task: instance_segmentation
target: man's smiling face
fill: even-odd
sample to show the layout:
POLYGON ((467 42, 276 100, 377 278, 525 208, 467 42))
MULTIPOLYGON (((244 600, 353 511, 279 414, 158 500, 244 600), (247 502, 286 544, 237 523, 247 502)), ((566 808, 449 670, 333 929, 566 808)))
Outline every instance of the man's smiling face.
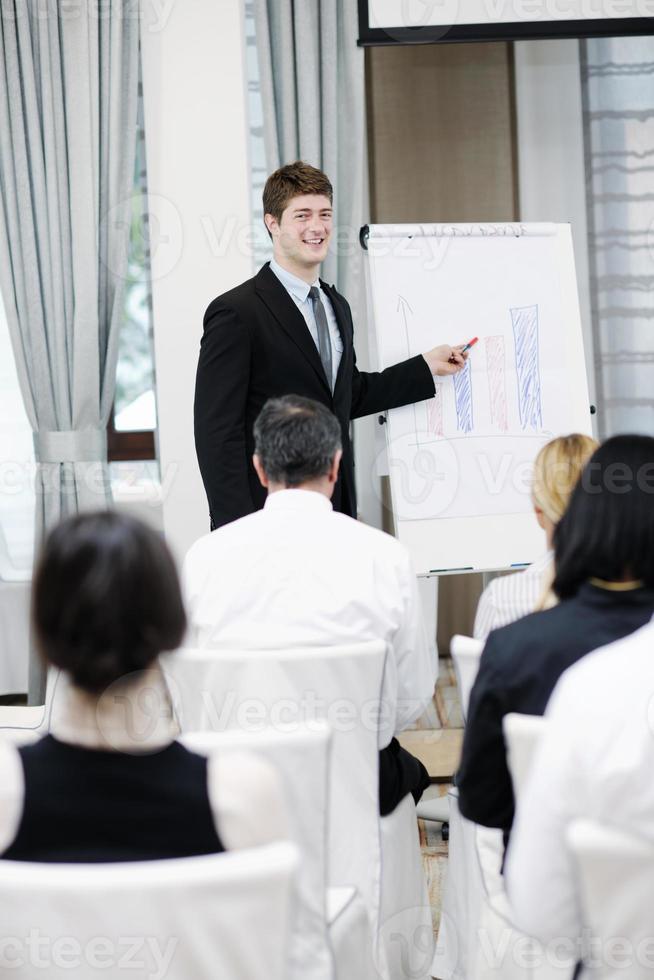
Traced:
POLYGON ((272 235, 275 257, 283 265, 308 269, 317 267, 326 257, 332 232, 333 209, 328 197, 323 195, 307 194, 292 198, 283 212, 279 222, 271 215, 266 215, 266 223, 272 235))

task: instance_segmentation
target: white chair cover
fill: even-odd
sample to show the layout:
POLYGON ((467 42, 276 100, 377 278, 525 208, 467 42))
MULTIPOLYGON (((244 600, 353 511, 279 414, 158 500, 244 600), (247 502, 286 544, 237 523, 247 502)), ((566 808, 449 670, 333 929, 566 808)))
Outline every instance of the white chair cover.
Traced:
MULTIPOLYGON (((480 922, 484 893, 481 868, 476 849, 476 826, 461 815, 458 805, 458 792, 454 789, 449 792, 449 839, 448 864, 443 890, 440 925, 432 968, 432 975, 443 980, 478 980, 473 970, 477 945, 477 930, 480 922)), ((499 847, 503 846, 500 833, 499 847)))
POLYGON ((328 813, 328 884, 335 886, 353 886, 360 892, 368 909, 379 974, 387 978, 384 945, 379 940, 381 889, 381 832, 378 805, 378 748, 389 742, 396 705, 383 705, 384 726, 380 734, 379 715, 386 651, 384 643, 375 641, 348 646, 270 651, 183 650, 160 658, 182 730, 244 728, 269 724, 282 730, 319 718, 327 721, 333 734, 328 813))
MULTIPOLYGON (((297 902, 293 918, 290 948, 290 977, 296 980, 332 980, 333 970, 326 918, 326 864, 328 777, 330 734, 326 723, 316 720, 311 729, 302 725, 297 732, 280 732, 270 728, 254 733, 235 731, 221 733, 203 732, 185 734, 181 740, 191 749, 206 755, 237 750, 254 751, 266 757, 274 766, 283 781, 291 828, 290 839, 297 845, 301 858, 297 879, 297 902)), ((267 816, 261 813, 261 821, 267 816)))
POLYGON ((379 976, 374 964, 369 921, 367 910, 359 893, 352 887, 332 888, 327 889, 327 919, 329 931, 329 938, 334 960, 334 980, 368 980, 379 976))
POLYGON ((575 964, 572 958, 566 962, 559 952, 553 962, 549 961, 542 946, 513 927, 510 908, 501 871, 503 855, 503 840, 501 831, 474 824, 462 816, 458 808, 457 792, 450 792, 450 823, 449 856, 437 946, 431 974, 444 980, 571 980, 575 964))
POLYGON ((460 696, 462 715, 465 723, 467 717, 470 694, 479 668, 479 664, 484 645, 482 640, 456 634, 451 641, 450 650, 460 696))
MULTIPOLYGON (((567 980, 574 973, 574 962, 549 964, 541 945, 512 926, 510 908, 501 871, 504 849, 501 831, 483 827, 466 820, 459 811, 457 791, 453 790, 448 796, 450 803, 448 870, 444 890, 441 921, 432 973, 443 980, 567 980)), ((509 765, 518 790, 522 787, 544 719, 510 714, 504 720, 506 737, 514 739, 508 753, 509 765)), ((461 698, 464 720, 467 715, 470 694, 478 669, 483 645, 482 641, 456 635, 452 641, 451 650, 461 698)))
POLYGON ((654 893, 654 846, 652 842, 588 820, 580 820, 572 823, 567 833, 567 840, 577 865, 584 928, 594 940, 589 961, 582 971, 581 977, 596 980, 651 980, 654 970, 653 957, 654 916, 652 912, 652 897, 654 893))
POLYGON ((392 813, 381 819, 382 887, 381 914, 381 940, 384 946, 390 975, 393 980, 427 980, 431 975, 431 967, 434 950, 432 917, 429 896, 421 858, 416 809, 412 796, 408 794, 392 813))
POLYGON ((35 741, 49 731, 55 698, 61 688, 67 683, 63 674, 57 669, 48 670, 44 705, 32 706, 0 706, 0 737, 18 745, 24 744, 35 741))
POLYGON ((543 734, 547 723, 545 717, 514 713, 510 713, 503 718, 503 728, 507 751, 507 759, 513 785, 514 795, 516 801, 524 790, 534 753, 543 734))
MULTIPOLYGON (((13 569, 3 569, 3 535, 0 527, 0 696, 27 693, 28 685, 29 632, 31 581, 3 581, 3 573, 14 575, 13 569)), ((31 580, 31 571, 26 575, 31 580)))
POLYGON ((287 937, 293 877, 297 866, 297 850, 293 844, 283 842, 233 853, 172 860, 103 865, 52 865, 0 861, 0 905, 2 909, 3 942, 0 958, 16 980, 32 980, 47 976, 48 980, 122 980, 126 977, 142 980, 286 980, 287 937))

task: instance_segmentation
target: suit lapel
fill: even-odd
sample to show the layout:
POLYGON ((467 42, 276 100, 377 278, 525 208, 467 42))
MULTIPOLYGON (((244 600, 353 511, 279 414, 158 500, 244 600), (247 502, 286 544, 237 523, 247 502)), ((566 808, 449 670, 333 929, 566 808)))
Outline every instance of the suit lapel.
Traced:
POLYGON ((305 356, 315 371, 323 385, 331 392, 327 383, 320 356, 303 316, 294 301, 285 288, 266 263, 255 277, 255 288, 260 297, 286 334, 305 356))

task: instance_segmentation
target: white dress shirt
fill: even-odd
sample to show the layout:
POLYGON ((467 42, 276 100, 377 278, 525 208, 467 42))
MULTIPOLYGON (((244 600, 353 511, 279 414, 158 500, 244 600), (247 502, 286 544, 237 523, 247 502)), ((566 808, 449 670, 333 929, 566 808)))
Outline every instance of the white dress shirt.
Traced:
MULTIPOLYGON (((178 733, 172 714, 168 693, 158 668, 145 672, 116 698, 109 687, 106 697, 98 698, 70 685, 65 679, 57 687, 51 734, 60 741, 87 748, 108 751, 153 752, 168 746, 178 733)), ((252 753, 235 750, 208 757, 207 790, 217 832, 226 850, 250 847, 289 838, 289 824, 283 790, 276 772, 268 762, 252 753)), ((14 840, 21 821, 25 791, 24 774, 17 746, 7 741, 0 741, 0 853, 4 852, 14 840)))
POLYGON ((651 775, 654 756, 653 712, 654 682, 654 621, 628 636, 586 656, 562 675, 546 710, 547 727, 533 763, 523 798, 519 799, 505 870, 514 919, 520 929, 546 942, 558 938, 576 942, 582 931, 578 883, 574 863, 564 838, 571 821, 581 818, 593 819, 654 842, 654 780, 651 775))
POLYGON ((286 489, 269 494, 263 509, 226 525, 196 541, 186 556, 182 577, 191 630, 190 642, 200 647, 265 650, 307 646, 327 646, 383 639, 388 643, 395 670, 386 670, 384 697, 390 705, 398 700, 394 731, 403 730, 420 715, 433 696, 437 672, 436 658, 427 640, 414 573, 407 550, 393 537, 335 511, 323 493, 299 489, 286 489))
POLYGON ((318 278, 310 285, 298 277, 284 269, 273 259, 270 263, 270 268, 285 288, 302 314, 316 346, 319 351, 318 329, 315 318, 313 303, 309 296, 311 286, 319 287, 321 299, 325 310, 330 337, 332 353, 332 391, 334 388, 343 350, 343 342, 338 325, 330 299, 322 289, 318 278))
POLYGON ((548 577, 553 567, 553 552, 549 551, 522 571, 493 579, 484 590, 479 600, 474 623, 473 636, 479 639, 486 640, 490 632, 513 622, 534 611, 537 604, 542 597, 548 577))

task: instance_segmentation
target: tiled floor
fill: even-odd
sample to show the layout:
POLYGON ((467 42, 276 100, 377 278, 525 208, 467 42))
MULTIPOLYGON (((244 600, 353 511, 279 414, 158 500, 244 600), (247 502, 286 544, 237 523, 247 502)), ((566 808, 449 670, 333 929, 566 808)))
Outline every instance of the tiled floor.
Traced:
MULTIPOLYGON (((421 758, 435 782, 426 791, 424 798, 428 799, 446 793, 451 785, 451 779, 459 760, 463 731, 459 696, 452 664, 450 658, 440 658, 440 673, 432 706, 425 713, 411 730, 403 734, 401 741, 408 749, 421 758)), ((435 936, 440 920, 442 887, 447 866, 448 844, 442 839, 441 824, 419 821, 423 863, 428 884, 435 936)))
MULTIPOLYGON (((428 886, 434 931, 434 938, 436 939, 440 920, 442 888, 444 882, 448 856, 448 843, 442 839, 441 824, 425 821, 419 821, 420 838, 423 866, 428 886)), ((425 792, 424 799, 444 794, 449 788, 448 784, 433 785, 425 792)))

